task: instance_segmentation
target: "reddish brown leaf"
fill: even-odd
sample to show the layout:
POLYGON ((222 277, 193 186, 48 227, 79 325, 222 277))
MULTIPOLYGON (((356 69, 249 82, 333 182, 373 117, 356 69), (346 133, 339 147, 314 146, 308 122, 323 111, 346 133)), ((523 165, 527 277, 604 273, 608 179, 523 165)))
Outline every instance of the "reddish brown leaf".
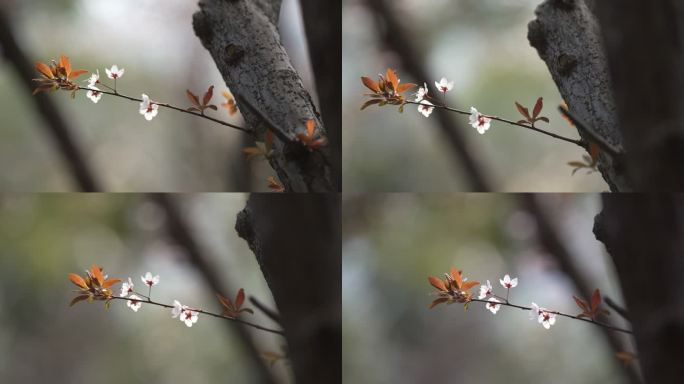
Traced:
POLYGON ((418 85, 411 83, 404 83, 406 84, 402 84, 398 85, 397 92, 398 93, 402 93, 418 85))
POLYGON ((588 311, 589 310, 589 306, 587 302, 584 300, 577 297, 573 295, 573 298, 580 309, 584 312, 588 311))
POLYGON ((285 191, 285 187, 277 180, 272 176, 267 177, 268 183, 268 187, 274 192, 276 192, 281 193, 285 191))
POLYGON ((69 58, 63 55, 61 55, 60 60, 60 65, 65 71, 68 77, 71 71, 71 64, 69 58))
POLYGON ((595 313, 598 307, 601 303, 601 295, 599 289, 596 289, 592 295, 591 302, 591 311, 595 313))
POLYGON ((70 79, 74 79, 88 72, 87 70, 77 70, 72 72, 68 75, 69 80, 70 79))
POLYGON ((377 83, 371 79, 367 77, 361 77, 363 84, 368 88, 375 93, 380 93, 380 91, 379 87, 377 83))
POLYGON ((49 66, 41 62, 37 62, 35 66, 36 69, 42 74, 47 77, 51 79, 54 78, 54 77, 51 70, 49 66))
POLYGON ((189 90, 186 90, 186 94, 193 105, 199 107, 201 106, 199 102, 198 96, 194 94, 189 90))
POLYGON ((462 281, 461 271, 459 271, 454 267, 452 267, 450 271, 450 273, 456 284, 460 290, 463 282, 462 281))
POLYGON ((203 98, 202 105, 207 105, 213 96, 213 91, 214 87, 212 84, 205 93, 203 98))
POLYGON ((399 81, 393 69, 388 68, 386 73, 388 81, 392 84, 392 89, 396 91, 397 91, 399 83, 399 81))
POLYGON ((375 104, 382 102, 382 100, 380 99, 372 99, 367 101, 361 106, 360 110, 363 110, 368 107, 375 104))
POLYGON ((540 117, 536 119, 542 121, 543 121, 547 123, 551 122, 550 121, 547 117, 540 117))
POLYGON ((515 104, 518 110, 527 120, 528 121, 532 120, 529 115, 529 113, 528 109, 520 104, 516 101, 515 104))
POLYGON ((70 281, 76 285, 81 288, 86 289, 88 288, 86 283, 84 279, 80 276, 76 274, 70 272, 69 277, 70 281))
POLYGON ((85 300, 89 298, 89 295, 78 295, 80 296, 76 296, 70 303, 69 306, 72 306, 81 301, 85 300))
POLYGON ((517 124, 529 124, 529 121, 525 120, 521 120, 517 121, 517 124))
POLYGON ((104 288, 108 288, 117 283, 121 282, 121 280, 112 278, 105 281, 104 282, 102 285, 104 288))
POLYGON ((465 291, 469 291, 471 289, 475 286, 481 283, 477 281, 467 281, 465 282, 464 282, 461 288, 461 290, 465 291))
POLYGON ((231 311, 235 310, 230 299, 223 297, 221 294, 217 293, 216 295, 222 306, 231 311))
POLYGON ((448 301, 448 298, 440 298, 436 299, 430 304, 428 308, 431 309, 437 305, 448 301))
POLYGON ((626 351, 620 351, 615 354, 617 358, 623 362, 625 366, 627 366, 633 362, 638 357, 634 354, 626 351))
POLYGON ((430 284, 437 289, 441 291, 446 291, 447 289, 444 283, 441 279, 438 278, 433 276, 429 276, 428 279, 430 284))
POLYGON ((307 135, 309 138, 312 138, 314 134, 315 124, 315 120, 313 119, 308 119, 306 123, 306 127, 307 135))
POLYGON ((238 311, 244 302, 245 296, 244 289, 241 288, 238 292, 235 301, 235 306, 238 311))
POLYGON ((105 279, 104 278, 101 268, 95 265, 92 265, 91 269, 91 273, 101 287, 103 284, 105 279))
POLYGON ((533 109, 533 116, 532 114, 533 119, 537 117, 541 111, 543 107, 543 98, 541 97, 540 96, 537 100, 535 105, 533 109))
POLYGON ((265 137, 265 147, 267 151, 270 151, 273 147, 273 143, 274 137, 273 132, 269 130, 269 131, 266 132, 265 137))
POLYGON ((592 163, 595 164, 598 160, 600 152, 600 148, 596 143, 592 142, 590 142, 589 147, 589 153, 592 160, 592 163))

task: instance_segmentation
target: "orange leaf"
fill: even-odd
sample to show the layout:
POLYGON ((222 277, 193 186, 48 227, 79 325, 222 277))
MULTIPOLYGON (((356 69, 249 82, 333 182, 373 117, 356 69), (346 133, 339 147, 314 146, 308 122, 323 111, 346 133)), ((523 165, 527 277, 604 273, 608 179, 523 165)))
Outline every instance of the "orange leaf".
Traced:
POLYGON ((315 126, 315 122, 313 119, 309 119, 306 123, 307 134, 309 137, 313 137, 315 126))
POLYGON ((244 301, 245 297, 244 289, 241 288, 238 292, 238 293, 235 300, 235 305, 236 309, 239 309, 242 305, 244 301))
POLYGON ((95 278, 98 282, 99 285, 102 286, 104 282, 104 277, 101 270, 98 266, 94 265, 91 268, 91 273, 95 278))
POLYGON ((83 74, 90 72, 86 70, 77 70, 70 73, 69 72, 68 78, 70 79, 74 79, 78 77, 83 74))
POLYGON ((268 187, 274 192, 283 192, 285 191, 285 187, 272 176, 269 176, 267 180, 268 180, 268 187))
POLYGON ((388 68, 386 74, 387 72, 387 78, 392 85, 393 89, 393 90, 397 91, 399 83, 399 81, 393 69, 388 68))
POLYGON ((461 289, 462 283, 463 283, 462 280, 461 272, 459 271, 454 267, 452 267, 450 271, 452 277, 456 283, 458 288, 461 289))
POLYGON ((205 93, 203 99, 203 105, 207 105, 213 96, 213 91, 214 87, 212 84, 205 93))
POLYGON ((462 288, 461 286, 461 290, 466 291, 470 290, 472 288, 480 283, 481 282, 475 281, 466 281, 465 283, 464 281, 462 288))
POLYGON ((436 299, 430 304, 428 308, 430 309, 437 305, 448 301, 448 298, 440 298, 436 299))
POLYGON ((367 101, 361 106, 360 110, 363 110, 371 105, 377 104, 383 102, 383 100, 379 99, 372 99, 367 101))
POLYGON ((600 148, 596 143, 592 142, 590 142, 589 147, 589 153, 594 164, 598 161, 598 159, 600 152, 600 148))
POLYGON ((186 94, 193 105, 200 107, 198 96, 194 94, 189 90, 186 89, 186 94))
POLYGON ((634 361, 637 357, 635 354, 625 351, 620 351, 615 354, 617 358, 623 362, 625 366, 627 366, 634 361))
POLYGON ((592 295, 591 302, 591 308, 592 312, 595 312, 601 302, 601 295, 599 289, 596 289, 592 295))
POLYGON ((269 131, 266 132, 265 137, 265 147, 267 151, 270 151, 273 147, 273 143, 274 137, 273 132, 269 130, 269 131))
POLYGON ((36 69, 42 74, 47 77, 51 79, 54 78, 54 77, 51 70, 49 66, 41 62, 37 62, 35 66, 36 69))
POLYGON ((533 116, 531 117, 535 118, 538 116, 541 111, 543 107, 543 98, 539 96, 538 100, 537 100, 533 110, 533 116))
POLYGON ((428 279, 430 284, 437 289, 441 291, 446 291, 447 289, 444 283, 441 279, 438 278, 433 276, 429 276, 428 279))
POLYGON ((404 84, 400 84, 397 89, 397 93, 402 93, 418 85, 411 83, 406 83, 404 84))
POLYGON ((82 288, 86 289, 88 288, 86 283, 84 279, 80 276, 76 274, 72 273, 69 274, 69 279, 76 285, 82 288))
POLYGON ((515 102, 515 104, 518 110, 528 121, 533 119, 530 118, 528 109, 517 102, 515 102))
POLYGON ((367 77, 361 77, 363 84, 368 88, 375 93, 380 93, 380 91, 379 87, 377 83, 371 79, 367 77))
POLYGON ((121 282, 121 279, 116 279, 112 278, 105 281, 104 282, 102 285, 104 288, 108 288, 113 285, 118 283, 121 282))
POLYGON ((71 72, 71 64, 69 58, 63 55, 61 55, 60 60, 60 66, 63 67, 67 75, 68 76, 71 72))

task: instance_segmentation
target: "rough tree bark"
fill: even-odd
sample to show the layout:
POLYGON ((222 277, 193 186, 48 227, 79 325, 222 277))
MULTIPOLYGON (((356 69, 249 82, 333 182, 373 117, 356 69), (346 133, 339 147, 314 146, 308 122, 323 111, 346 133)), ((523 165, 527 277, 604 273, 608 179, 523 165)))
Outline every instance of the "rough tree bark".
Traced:
POLYGON ((236 97, 237 104, 248 125, 254 129, 254 138, 261 141, 267 130, 273 130, 275 154, 268 160, 289 192, 325 192, 334 190, 329 147, 321 150, 309 151, 296 141, 296 133, 304 131, 305 121, 314 118, 321 135, 326 136, 322 121, 280 41, 277 25, 281 0, 200 0, 199 4, 200 10, 193 15, 193 26, 196 34, 215 62, 226 84, 236 97))
POLYGON ((681 277, 684 273, 684 258, 681 253, 684 248, 684 195, 654 194, 650 195, 603 195, 603 210, 595 219, 594 231, 596 238, 604 243, 615 264, 635 335, 639 362, 646 382, 661 384, 681 383, 681 358, 684 347, 684 287, 681 283, 681 277))
POLYGON ((239 235, 247 241, 257 259, 274 297, 286 337, 296 383, 300 384, 341 383, 341 224, 340 220, 341 198, 339 194, 252 194, 245 208, 238 216, 235 228, 239 235))
MULTIPOLYGON (((538 6, 535 12, 537 18, 528 24, 528 39, 548 68, 550 73, 570 111, 598 134, 615 147, 622 148, 622 136, 618 123, 606 58, 603 50, 599 25, 593 13, 583 0, 547 0, 538 6)), ((598 168, 612 191, 630 191, 632 187, 621 163, 602 152, 598 168)), ((579 130, 580 135, 587 141, 586 133, 579 130)))
POLYGON ((602 0, 596 2, 596 10, 599 18, 613 86, 620 126, 625 142, 627 169, 636 191, 684 191, 684 174, 681 169, 684 159, 684 56, 684 4, 679 0, 660 0, 647 2, 640 0, 602 0))

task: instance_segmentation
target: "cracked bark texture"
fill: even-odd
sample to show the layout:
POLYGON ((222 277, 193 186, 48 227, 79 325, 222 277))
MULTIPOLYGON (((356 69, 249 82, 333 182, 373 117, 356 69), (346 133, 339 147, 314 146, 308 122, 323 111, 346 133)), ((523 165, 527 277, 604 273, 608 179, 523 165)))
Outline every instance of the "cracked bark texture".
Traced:
POLYGON ((599 18, 613 86, 620 126, 625 139, 624 145, 627 152, 626 165, 635 190, 642 191, 684 191, 684 173, 680 170, 684 160, 684 91, 684 4, 679 0, 659 0, 646 2, 641 0, 603 0, 596 2, 596 13, 599 18))
POLYGON ((325 147, 321 150, 309 151, 296 141, 296 132, 303 132, 306 120, 314 119, 322 136, 326 136, 322 120, 280 41, 277 25, 281 1, 274 0, 200 0, 199 4, 200 10, 193 15, 193 26, 196 34, 211 55, 227 85, 236 97, 236 101, 247 124, 254 129, 254 139, 262 141, 267 130, 272 130, 275 137, 274 144, 275 154, 269 158, 269 162, 288 191, 299 192, 325 192, 334 190, 330 166, 330 149, 325 147))
POLYGON ((681 277, 684 273, 684 258, 681 253, 684 248, 684 195, 661 194, 602 195, 603 210, 595 219, 594 231, 596 238, 604 243, 614 262, 620 281, 635 336, 639 361, 646 383, 681 383, 681 352, 684 348, 684 287, 681 283, 681 277))
POLYGON ((256 257, 274 298, 288 345, 288 352, 297 384, 341 383, 341 363, 341 198, 339 194, 251 194, 244 210, 238 214, 235 228, 239 235, 246 240, 256 257))
MULTIPOLYGON (((624 147, 613 96, 606 57, 603 48, 600 27, 589 6, 593 7, 593 1, 589 5, 581 0, 546 0, 538 6, 535 12, 537 18, 528 24, 528 39, 548 68, 550 73, 570 111, 599 135, 618 148, 624 147)), ((598 168, 612 191, 631 191, 632 187, 622 164, 605 154, 601 154, 598 168)), ((586 140, 586 134, 580 130, 580 135, 586 140)))

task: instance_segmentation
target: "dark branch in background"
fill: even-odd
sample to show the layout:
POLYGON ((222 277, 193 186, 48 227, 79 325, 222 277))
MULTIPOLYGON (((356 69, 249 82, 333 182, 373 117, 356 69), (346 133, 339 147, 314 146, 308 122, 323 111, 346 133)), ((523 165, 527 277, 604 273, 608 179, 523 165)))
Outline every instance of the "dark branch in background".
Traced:
MULTIPOLYGON (((203 281, 207 283, 208 289, 215 293, 219 293, 225 296, 230 291, 228 284, 216 273, 216 269, 211 266, 206 255, 197 241, 190 225, 185 218, 173 196, 166 194, 151 194, 150 198, 165 212, 165 225, 170 239, 186 251, 189 260, 203 277, 203 281)), ((235 326, 228 324, 227 330, 232 333, 237 331, 237 335, 251 360, 253 371, 257 373, 260 383, 271 384, 276 382, 261 356, 245 326, 235 326)))
POLYGON ((297 384, 331 384, 340 383, 342 378, 341 361, 342 336, 341 332, 341 198, 339 194, 252 194, 244 210, 237 216, 236 229, 240 237, 244 238, 254 253, 275 300, 288 346, 288 351, 297 384))
MULTIPOLYGON (((425 81, 437 78, 428 74, 421 61, 422 56, 417 50, 410 34, 404 27, 408 24, 405 17, 400 21, 393 8, 388 0, 365 0, 364 4, 370 9, 375 17, 379 35, 384 43, 399 56, 406 71, 415 79, 425 81)), ((454 163, 464 171, 467 181, 470 185, 469 191, 481 192, 492 191, 490 181, 486 178, 481 166, 469 149, 470 147, 462 134, 463 130, 459 123, 450 114, 443 111, 436 111, 437 120, 440 129, 452 151, 454 163)))
POLYGON ((274 155, 269 157, 269 162, 288 191, 301 192, 334 192, 330 162, 330 149, 324 146, 321 150, 309 151, 297 142, 293 142, 297 132, 303 132, 307 120, 314 119, 320 133, 325 136, 324 126, 311 99, 280 41, 277 23, 281 1, 273 0, 235 1, 215 0, 200 0, 199 5, 200 10, 193 15, 193 25, 195 33, 214 60, 226 84, 234 95, 247 125, 255 130, 254 135, 255 140, 264 141, 264 136, 269 129, 274 132, 274 155))
POLYGON ((342 137, 342 105, 341 94, 342 48, 341 1, 300 0, 310 60, 315 79, 317 93, 322 116, 328 134, 330 150, 331 150, 332 178, 336 191, 341 191, 342 181, 342 161, 341 157, 342 137))
POLYGON ((684 174, 681 167, 684 161, 684 69, 684 11, 681 0, 662 0, 651 2, 636 0, 602 0, 595 3, 607 56, 621 131, 626 149, 626 168, 637 192, 649 191, 660 192, 667 191, 684 192, 684 174))
MULTIPOLYGON (((562 97, 573 115, 593 129, 595 133, 616 148, 622 148, 622 136, 619 130, 606 59, 601 41, 600 28, 594 16, 583 0, 546 0, 539 5, 535 12, 537 18, 528 24, 528 39, 546 65, 562 97)), ((614 164, 611 156, 600 154, 598 168, 605 180, 613 191, 630 191, 631 187, 623 168, 618 164, 614 164)), ((589 139, 585 131, 579 130, 580 135, 585 141, 589 139)))
POLYGON ((280 315, 275 311, 268 307, 256 298, 250 295, 249 299, 252 304, 258 309, 271 319, 276 322, 280 324, 281 324, 281 322, 280 315))
POLYGON ((684 287, 681 283, 681 278, 684 274, 684 258, 681 253, 684 248, 684 196, 679 194, 627 194, 611 195, 603 194, 603 211, 595 217, 594 232, 597 239, 604 243, 615 264, 617 273, 622 283, 621 287, 634 332, 640 363, 646 383, 681 383, 681 356, 684 349, 684 287), (643 287, 655 287, 657 294, 650 290, 643 287))
POLYGON ((629 313, 622 307, 620 306, 614 301, 609 297, 604 297, 604 300, 606 304, 607 305, 617 313, 621 315, 625 320, 630 321, 629 317, 629 313))
MULTIPOLYGON (((64 118, 50 97, 44 92, 30 98, 44 121, 43 126, 52 138, 65 164, 69 169, 71 175, 81 191, 92 192, 102 190, 101 184, 91 169, 82 151, 77 143, 75 136, 64 118)), ((33 64, 22 50, 14 35, 4 8, 0 5, 0 42, 4 56, 12 65, 25 88, 29 96, 35 87, 32 79, 36 77, 33 64)))
MULTIPOLYGON (((519 194, 521 204, 534 218, 537 224, 538 238, 544 249, 557 260, 561 268, 574 284, 580 296, 586 299, 590 298, 595 288, 598 288, 596 284, 588 279, 582 271, 576 261, 576 257, 569 250, 561 236, 558 226, 552 217, 543 208, 535 195, 531 194, 519 194)), ((602 333, 614 352, 629 351, 625 340, 619 335, 601 328, 604 332, 602 333)), ((624 371, 630 383, 637 384, 642 382, 638 372, 636 371, 635 364, 630 364, 628 367, 624 367, 624 371)), ((603 323, 608 323, 606 316, 598 315, 597 320, 603 323)))

